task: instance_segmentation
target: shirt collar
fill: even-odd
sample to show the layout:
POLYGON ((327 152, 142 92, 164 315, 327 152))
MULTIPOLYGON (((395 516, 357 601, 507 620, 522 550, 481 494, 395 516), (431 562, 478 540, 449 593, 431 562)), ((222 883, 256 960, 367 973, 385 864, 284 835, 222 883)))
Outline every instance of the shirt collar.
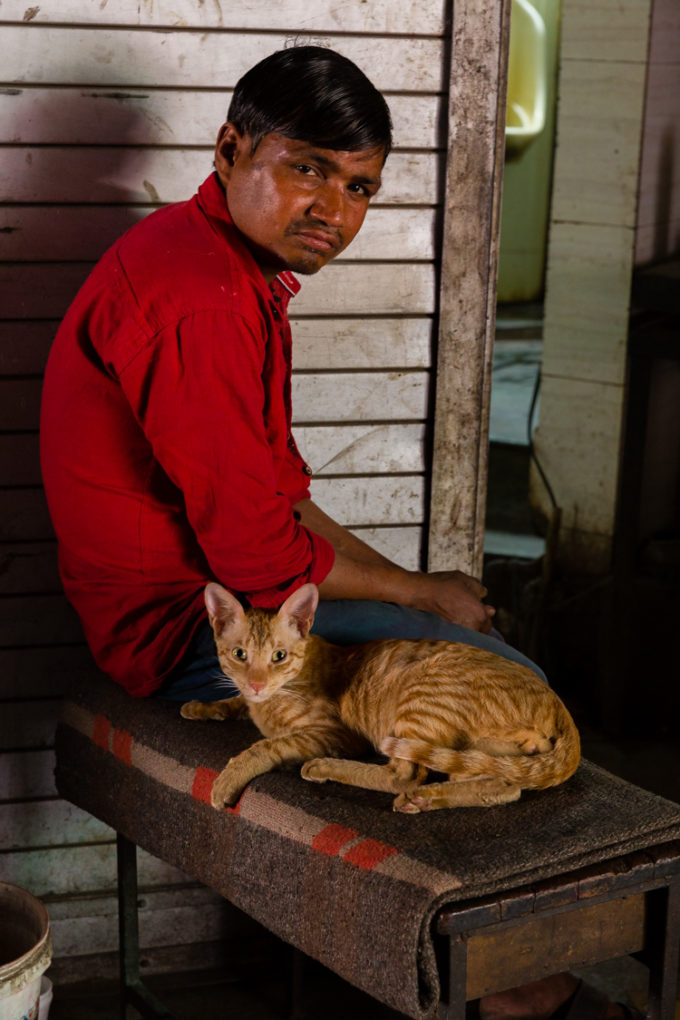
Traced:
MULTIPOLYGON (((213 172, 200 187, 198 191, 199 201, 207 215, 212 219, 219 221, 219 231, 230 243, 238 246, 239 253, 254 271, 257 279, 267 286, 259 267, 234 224, 229 213, 225 194, 219 181, 217 173, 213 172)), ((291 271, 285 270, 276 276, 268 288, 275 300, 286 308, 291 298, 299 292, 301 285, 291 271)))
POLYGON ((275 282, 280 283, 290 296, 294 297, 299 291, 301 286, 299 282, 292 272, 285 270, 276 276, 275 282))

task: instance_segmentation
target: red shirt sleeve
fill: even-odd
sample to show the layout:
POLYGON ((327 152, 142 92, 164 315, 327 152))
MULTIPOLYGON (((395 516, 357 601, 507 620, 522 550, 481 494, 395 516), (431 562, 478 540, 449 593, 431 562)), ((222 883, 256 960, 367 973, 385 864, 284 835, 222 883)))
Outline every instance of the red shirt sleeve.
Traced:
POLYGON ((280 351, 268 349, 277 339, 266 337, 258 322, 221 309, 210 309, 188 316, 148 341, 130 363, 118 370, 119 379, 131 407, 166 475, 184 496, 187 519, 215 577, 229 589, 244 594, 254 606, 276 607, 304 581, 321 582, 332 566, 335 552, 326 540, 304 529, 294 517, 293 504, 308 494, 308 479, 291 438, 286 401, 285 368, 280 351))

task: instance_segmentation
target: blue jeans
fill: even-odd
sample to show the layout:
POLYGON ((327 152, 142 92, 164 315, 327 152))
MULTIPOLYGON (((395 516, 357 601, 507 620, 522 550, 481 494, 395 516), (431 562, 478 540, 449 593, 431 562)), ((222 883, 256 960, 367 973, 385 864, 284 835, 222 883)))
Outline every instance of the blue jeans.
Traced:
MULTIPOLYGON (((311 632, 334 644, 347 645, 363 643, 374 639, 395 638, 448 640, 482 648, 530 668, 546 683, 546 678, 541 669, 520 652, 506 644, 498 633, 486 635, 449 622, 435 614, 406 608, 398 604, 358 600, 320 601, 311 632)), ((177 701, 197 700, 207 702, 228 698, 239 694, 235 684, 221 672, 211 627, 206 619, 200 625, 183 659, 155 693, 156 697, 177 701)))

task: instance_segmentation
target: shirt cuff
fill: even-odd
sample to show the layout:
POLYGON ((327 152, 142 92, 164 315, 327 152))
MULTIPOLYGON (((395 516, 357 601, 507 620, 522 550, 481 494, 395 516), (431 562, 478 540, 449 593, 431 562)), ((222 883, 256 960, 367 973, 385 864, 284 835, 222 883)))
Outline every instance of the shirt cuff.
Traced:
POLYGON ((278 609, 283 602, 295 591, 305 583, 320 584, 330 572, 335 559, 335 550, 329 541, 311 531, 304 529, 309 536, 311 548, 311 559, 307 569, 279 586, 261 591, 244 593, 252 607, 267 609, 278 609))

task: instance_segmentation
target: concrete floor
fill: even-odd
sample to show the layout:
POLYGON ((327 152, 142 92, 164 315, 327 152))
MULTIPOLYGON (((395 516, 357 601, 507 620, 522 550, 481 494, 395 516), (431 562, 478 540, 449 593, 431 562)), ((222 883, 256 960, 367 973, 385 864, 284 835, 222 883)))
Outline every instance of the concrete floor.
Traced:
MULTIPOLYGON (((290 984, 282 974, 274 974, 242 982, 226 981, 220 972, 208 971, 173 975, 157 975, 148 979, 148 985, 171 1011, 176 1020, 290 1020, 290 984)), ((402 1016, 351 986, 310 961, 305 981, 305 990, 299 1001, 294 1020, 402 1020, 402 1016)), ((120 1007, 116 986, 112 983, 85 984, 56 989, 49 1020, 121 1020, 120 1007)), ((619 1001, 644 1011, 646 998, 647 971, 640 963, 628 957, 575 972, 581 977, 598 988, 614 1001, 619 1001)), ((138 1013, 129 1006, 127 1020, 137 1020, 138 1013)), ((680 999, 676 1007, 676 1020, 680 1020, 680 999)))
MULTIPOLYGON (((150 977, 147 984, 171 1011, 176 1020, 288 1020, 290 1013, 289 985, 284 976, 271 976, 245 982, 226 981, 220 973, 210 971, 150 977)), ((391 1010, 315 964, 309 963, 304 990, 294 1020, 402 1020, 403 1015, 391 1010)), ((119 1000, 115 985, 108 983, 95 986, 86 984, 56 989, 49 1020, 121 1020, 119 1000)), ((630 957, 575 972, 581 977, 597 987, 611 999, 644 1010, 646 994, 647 972, 643 966, 630 957)), ((137 1012, 128 1006, 128 1020, 137 1020, 137 1012)), ((676 1008, 676 1020, 680 1020, 680 1000, 676 1008)))
MULTIPOLYGON (((262 973, 241 981, 227 980, 222 972, 202 971, 184 974, 151 976, 147 982, 148 986, 172 1012, 175 1020, 278 1020, 287 1020, 291 1015, 291 984, 289 973, 290 954, 287 947, 282 946, 269 960, 263 962, 262 973)), ((402 1016, 344 982, 312 961, 305 963, 304 992, 298 1000, 296 1020, 347 1020, 350 1016, 356 1020, 398 1020, 402 1016)), ((50 1020, 121 1020, 119 1000, 115 984, 102 982, 95 986, 85 983, 55 990, 50 1020)), ((128 1006, 128 1020, 137 1020, 138 1013, 128 1006)))

